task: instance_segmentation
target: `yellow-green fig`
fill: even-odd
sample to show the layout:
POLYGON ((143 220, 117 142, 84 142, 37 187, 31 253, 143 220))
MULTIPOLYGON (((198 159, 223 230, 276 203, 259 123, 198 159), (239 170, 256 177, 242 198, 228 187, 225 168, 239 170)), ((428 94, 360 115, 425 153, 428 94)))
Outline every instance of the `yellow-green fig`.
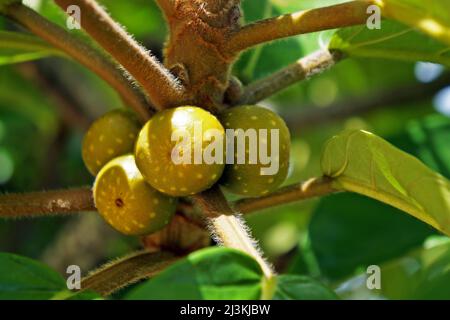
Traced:
POLYGON ((106 164, 100 171, 97 176, 94 185, 94 198, 96 207, 104 219, 114 228, 120 232, 127 235, 147 235, 159 230, 169 223, 176 209, 176 199, 163 194, 148 185, 136 166, 134 156, 132 155, 126 155, 114 159, 106 164))
POLYGON ((222 113, 219 118, 227 131, 227 138, 229 137, 228 131, 234 132, 235 140, 226 144, 233 143, 233 150, 227 149, 228 155, 234 161, 228 161, 221 182, 227 189, 235 194, 252 197, 265 195, 277 189, 286 179, 289 167, 290 147, 290 133, 283 119, 269 109, 253 105, 245 105, 229 109, 222 113))
POLYGON ((128 153, 132 153, 137 135, 141 127, 136 116, 131 111, 125 110, 114 110, 107 113, 95 121, 88 130, 83 140, 82 147, 82 157, 85 165, 91 174, 95 176, 106 163, 114 158, 128 153))
POLYGON ((161 192, 173 196, 186 196, 201 192, 209 188, 221 177, 224 167, 224 128, 215 116, 201 108, 189 106, 165 110, 158 113, 148 121, 139 134, 136 144, 135 151, 136 162, 139 169, 149 184, 161 192))

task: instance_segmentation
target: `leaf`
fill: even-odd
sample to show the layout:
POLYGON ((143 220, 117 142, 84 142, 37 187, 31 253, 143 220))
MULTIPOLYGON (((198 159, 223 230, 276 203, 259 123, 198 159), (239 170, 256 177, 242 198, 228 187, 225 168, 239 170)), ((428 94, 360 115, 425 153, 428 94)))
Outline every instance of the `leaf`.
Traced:
POLYGON ((408 213, 448 235, 450 234, 450 182, 441 175, 433 171, 416 158, 398 149, 383 139, 363 130, 350 130, 344 132, 328 141, 322 155, 321 166, 323 174, 335 179, 334 186, 340 189, 362 194, 388 204, 408 213))
POLYGON ((312 249, 317 260, 322 275, 335 280, 352 274, 360 267, 366 267, 373 264, 380 264, 405 254, 410 250, 422 244, 427 237, 433 234, 434 229, 408 215, 403 215, 399 210, 378 201, 353 193, 340 193, 322 199, 313 215, 309 228, 309 233, 312 249))
POLYGON ((381 265, 381 289, 377 290, 369 290, 366 285, 367 275, 364 274, 351 278, 340 284, 336 291, 341 298, 348 299, 390 299, 395 300, 399 299, 404 300, 418 299, 422 300, 427 299, 450 299, 450 290, 447 289, 450 282, 450 270, 448 267, 450 264, 450 244, 447 237, 441 243, 430 247, 421 248, 403 257, 381 265))
POLYGON ((91 290, 85 290, 78 292, 73 292, 66 289, 54 295, 51 299, 54 300, 103 300, 103 297, 99 294, 91 290))
POLYGON ((66 288, 66 284, 63 278, 57 272, 42 264, 31 259, 7 253, 0 253, 0 299, 6 299, 10 300, 21 299, 35 299, 40 300, 49 299, 62 290, 66 288))
POLYGON ((281 275, 277 277, 277 285, 275 293, 273 299, 276 300, 332 300, 337 299, 337 295, 334 292, 317 281, 311 278, 305 276, 291 275, 281 275))
POLYGON ((125 298, 129 300, 171 299, 175 300, 182 299, 256 299, 260 298, 262 289, 261 287, 263 275, 258 263, 249 256, 237 250, 225 248, 209 248, 192 253, 188 257, 166 269, 156 277, 147 281, 131 291, 125 298))
POLYGON ((39 59, 55 55, 62 56, 62 53, 50 45, 36 37, 22 33, 5 31, 0 31, 0 65, 16 63, 39 59))
POLYGON ((376 0, 377 4, 382 8, 383 15, 402 22, 412 27, 416 28, 450 46, 450 2, 446 0, 422 1, 424 0, 376 0))
POLYGON ((398 22, 390 20, 383 20, 381 29, 370 30, 365 26, 359 26, 341 29, 334 34, 329 45, 329 49, 342 51, 353 57, 366 57, 393 59, 407 61, 425 61, 442 64, 450 66, 450 48, 438 41, 428 36, 398 22))

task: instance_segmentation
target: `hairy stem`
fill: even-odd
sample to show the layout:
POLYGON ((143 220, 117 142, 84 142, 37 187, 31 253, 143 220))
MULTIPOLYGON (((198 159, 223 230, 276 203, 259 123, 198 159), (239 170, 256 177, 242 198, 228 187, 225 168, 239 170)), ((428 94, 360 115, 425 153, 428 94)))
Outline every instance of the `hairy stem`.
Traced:
POLYGON ((77 189, 59 190, 44 192, 36 192, 21 194, 6 194, 0 195, 0 218, 34 217, 59 214, 64 213, 70 213, 82 211, 88 211, 95 210, 92 191, 88 188, 81 188, 77 189))
POLYGON ((166 252, 160 252, 152 253, 145 251, 135 253, 113 262, 109 263, 92 273, 81 281, 81 286, 82 290, 92 290, 104 296, 107 296, 133 283, 152 277, 156 275, 167 267, 181 258, 166 252))
POLYGON ((112 86, 122 97, 126 105, 132 108, 144 119, 148 118, 152 113, 152 108, 149 104, 145 96, 140 89, 134 86, 117 64, 108 56, 72 35, 62 28, 42 17, 31 9, 21 4, 16 3, 6 7, 1 12, 17 22, 35 34, 61 50, 74 59, 91 70, 112 86))
POLYGON ((307 10, 259 21, 255 23, 245 26, 233 35, 230 39, 227 49, 230 52, 239 52, 250 48, 254 46, 275 40, 296 35, 337 28, 361 24, 366 23, 368 16, 366 12, 368 5, 372 3, 371 1, 364 1, 354 1, 327 7, 307 10))
MULTIPOLYGON (((239 200, 229 205, 224 198, 220 190, 216 190, 196 196, 193 198, 203 211, 209 216, 217 217, 223 214, 229 215, 234 214, 231 208, 235 208, 239 212, 247 214, 270 207, 286 204, 292 202, 323 196, 331 193, 338 192, 332 186, 330 178, 313 178, 304 182, 284 187, 273 193, 263 197, 239 200)), ((36 216, 49 214, 53 214, 57 212, 66 213, 82 211, 96 211, 93 199, 92 190, 88 187, 75 189, 58 190, 43 192, 37 192, 22 194, 12 194, 0 195, 0 216, 7 217, 6 210, 16 210, 17 217, 24 216, 36 216), (29 205, 23 209, 19 208, 22 203, 31 199, 35 199, 33 202, 39 205, 29 205), (68 203, 74 200, 74 203, 68 203), (56 210, 61 207, 60 211, 56 210)), ((179 207, 182 211, 187 213, 186 217, 191 220, 199 226, 203 226, 202 218, 191 212, 193 207, 183 204, 179 207)))
POLYGON ((227 247, 234 248, 242 251, 253 257, 259 264, 266 278, 271 279, 274 275, 272 268, 262 256, 256 241, 251 238, 248 228, 243 220, 231 209, 219 187, 215 187, 199 195, 194 196, 195 201, 203 213, 208 219, 213 233, 213 237, 221 244, 227 247))
POLYGON ((64 11, 73 4, 79 6, 81 10, 81 25, 93 39, 94 39, 120 63, 124 66, 127 71, 140 83, 148 94, 151 100, 158 109, 177 106, 183 99, 184 93, 184 89, 177 80, 159 61, 140 45, 120 26, 114 21, 96 1, 92 0, 54 0, 64 11))
POLYGON ((304 200, 323 196, 337 192, 339 192, 332 187, 332 180, 329 178, 314 178, 305 182, 285 187, 280 189, 276 192, 263 197, 252 199, 244 199, 233 203, 233 207, 240 212, 246 214, 260 210, 301 200, 304 200))
POLYGON ((335 65, 342 58, 342 54, 336 52, 332 53, 325 49, 319 50, 272 74, 267 77, 250 84, 245 88, 243 93, 239 100, 233 104, 254 104, 271 96, 282 90, 287 88, 297 82, 304 80, 321 73, 335 65))
POLYGON ((173 14, 174 10, 174 0, 155 0, 157 4, 166 17, 170 17, 173 14))

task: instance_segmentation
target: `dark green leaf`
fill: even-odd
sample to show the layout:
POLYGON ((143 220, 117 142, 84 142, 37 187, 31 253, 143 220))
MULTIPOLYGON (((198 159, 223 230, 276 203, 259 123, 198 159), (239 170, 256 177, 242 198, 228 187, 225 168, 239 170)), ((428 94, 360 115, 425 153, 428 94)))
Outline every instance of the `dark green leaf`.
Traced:
POLYGON ((332 278, 341 278, 352 273, 359 267, 365 267, 372 264, 378 264, 397 257, 422 244, 425 239, 434 232, 430 227, 411 217, 405 215, 399 210, 369 198, 360 195, 349 193, 344 193, 327 197, 321 201, 314 214, 309 228, 312 247, 323 275, 332 278))
POLYGON ((62 290, 67 287, 63 278, 56 272, 44 265, 31 259, 7 253, 0 253, 0 299, 36 299, 38 300, 49 299, 62 290))
POLYGON ((311 278, 303 276, 291 275, 281 275, 277 277, 277 287, 273 299, 278 300, 330 300, 337 299, 336 294, 331 290, 326 287, 319 282, 311 278))
POLYGON ((442 244, 438 244, 427 248, 421 248, 403 257, 381 265, 381 289, 369 290, 366 285, 367 275, 363 274, 346 281, 340 285, 337 291, 342 298, 349 299, 362 299, 360 298, 385 299, 450 299, 450 291, 448 288, 450 281, 450 244, 446 238, 442 244))

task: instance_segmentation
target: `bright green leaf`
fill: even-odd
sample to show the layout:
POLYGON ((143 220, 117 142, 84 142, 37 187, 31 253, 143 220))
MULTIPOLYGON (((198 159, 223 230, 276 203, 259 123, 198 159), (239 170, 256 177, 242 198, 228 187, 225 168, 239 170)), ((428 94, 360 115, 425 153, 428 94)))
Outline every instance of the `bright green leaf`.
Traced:
POLYGON ((0 299, 29 299, 44 300, 49 299, 62 290, 67 287, 64 280, 57 272, 42 264, 31 259, 12 254, 4 253, 0 253, 0 299))
POLYGON ((395 21, 387 20, 383 20, 381 29, 370 30, 365 26, 359 26, 341 29, 334 34, 328 48, 341 51, 353 57, 366 57, 392 59, 407 61, 425 61, 443 64, 450 67, 450 48, 438 41, 409 27, 395 21))
POLYGON ((211 248, 198 251, 189 255, 188 257, 168 268, 155 278, 149 280, 131 291, 125 298, 130 300, 175 299, 259 299, 261 295, 261 287, 263 275, 261 270, 257 262, 249 256, 239 251, 225 248, 211 248))
POLYGON ((393 206, 414 216, 446 234, 450 234, 450 182, 441 175, 433 171, 416 158, 402 151, 376 135, 360 130, 349 130, 328 140, 322 156, 321 165, 323 174, 333 178, 335 187, 340 189, 362 194, 393 206))
POLYGON ((416 28, 450 46, 450 2, 446 0, 433 0, 429 1, 417 0, 376 0, 377 4, 381 7, 384 15, 402 22, 412 27, 416 28))
POLYGON ((330 300, 337 299, 336 294, 331 290, 326 287, 319 282, 311 278, 305 276, 291 275, 281 275, 277 277, 277 287, 273 299, 278 300, 330 300))

